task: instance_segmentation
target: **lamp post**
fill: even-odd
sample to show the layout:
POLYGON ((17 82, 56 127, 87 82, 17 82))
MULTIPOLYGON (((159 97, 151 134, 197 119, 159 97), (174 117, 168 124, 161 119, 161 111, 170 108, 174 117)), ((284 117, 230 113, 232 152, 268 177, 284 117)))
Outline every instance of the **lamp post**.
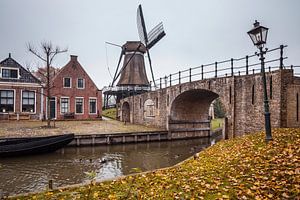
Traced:
POLYGON ((263 85, 264 95, 264 109, 265 121, 265 125, 266 139, 265 137, 266 142, 268 142, 272 140, 271 127, 270 116, 268 99, 267 92, 266 79, 264 61, 265 57, 264 56, 267 50, 263 50, 264 44, 266 44, 267 36, 268 32, 268 28, 265 27, 260 25, 258 21, 255 21, 253 29, 247 32, 251 39, 254 45, 260 50, 259 54, 261 63, 261 69, 263 85))

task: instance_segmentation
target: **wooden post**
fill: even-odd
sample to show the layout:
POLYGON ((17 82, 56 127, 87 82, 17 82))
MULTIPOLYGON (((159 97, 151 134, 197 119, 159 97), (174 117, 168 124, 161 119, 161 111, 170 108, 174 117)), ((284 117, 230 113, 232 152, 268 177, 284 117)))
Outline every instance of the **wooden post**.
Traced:
POLYGON ((49 180, 48 181, 48 188, 49 190, 53 190, 53 180, 51 179, 49 180))

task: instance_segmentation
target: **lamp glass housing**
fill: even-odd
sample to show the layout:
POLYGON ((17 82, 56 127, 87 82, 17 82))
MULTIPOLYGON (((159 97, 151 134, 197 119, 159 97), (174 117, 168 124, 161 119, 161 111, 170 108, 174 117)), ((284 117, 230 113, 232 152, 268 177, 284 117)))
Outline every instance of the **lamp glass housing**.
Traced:
POLYGON ((248 35, 249 35, 254 45, 258 47, 259 48, 263 47, 264 44, 266 44, 268 31, 268 28, 267 28, 258 24, 260 23, 256 21, 254 24, 254 28, 249 31, 248 30, 248 35))

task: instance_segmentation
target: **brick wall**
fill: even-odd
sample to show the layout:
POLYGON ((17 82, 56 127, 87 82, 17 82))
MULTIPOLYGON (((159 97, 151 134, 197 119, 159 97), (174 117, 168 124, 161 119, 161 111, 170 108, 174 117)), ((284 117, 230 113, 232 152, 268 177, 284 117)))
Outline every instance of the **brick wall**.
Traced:
POLYGON ((60 101, 61 97, 69 97, 69 112, 74 112, 75 116, 75 119, 87 119, 96 118, 102 116, 102 91, 99 90, 80 64, 77 59, 77 56, 71 56, 71 59, 65 67, 63 67, 53 80, 53 87, 51 90, 51 96, 56 96, 57 102, 56 119, 64 119, 64 115, 61 112, 61 108, 60 101), (83 105, 84 107, 84 114, 76 114, 75 111, 75 97, 83 97, 84 101, 83 105), (97 114, 89 114, 89 98, 97 98, 97 114), (63 77, 67 77, 71 78, 71 88, 63 88, 63 77), (83 78, 85 83, 84 89, 77 89, 77 78, 83 78))

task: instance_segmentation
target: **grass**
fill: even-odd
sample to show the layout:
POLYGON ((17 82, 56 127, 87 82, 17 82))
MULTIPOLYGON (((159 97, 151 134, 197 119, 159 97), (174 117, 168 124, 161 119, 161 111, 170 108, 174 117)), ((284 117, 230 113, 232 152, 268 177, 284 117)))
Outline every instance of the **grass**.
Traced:
POLYGON ((102 115, 105 117, 111 118, 112 119, 116 119, 116 108, 108 108, 110 109, 106 109, 102 111, 102 115))
POLYGON ((109 181, 78 187, 60 189, 52 191, 47 191, 26 196, 20 196, 11 199, 299 199, 300 191, 300 129, 273 129, 273 141, 265 144, 265 137, 263 132, 247 135, 246 136, 220 142, 189 159, 173 167, 150 172, 127 176, 113 181, 109 181))
POLYGON ((218 129, 219 128, 223 126, 223 118, 214 118, 216 119, 212 119, 211 122, 211 126, 212 130, 218 129))

